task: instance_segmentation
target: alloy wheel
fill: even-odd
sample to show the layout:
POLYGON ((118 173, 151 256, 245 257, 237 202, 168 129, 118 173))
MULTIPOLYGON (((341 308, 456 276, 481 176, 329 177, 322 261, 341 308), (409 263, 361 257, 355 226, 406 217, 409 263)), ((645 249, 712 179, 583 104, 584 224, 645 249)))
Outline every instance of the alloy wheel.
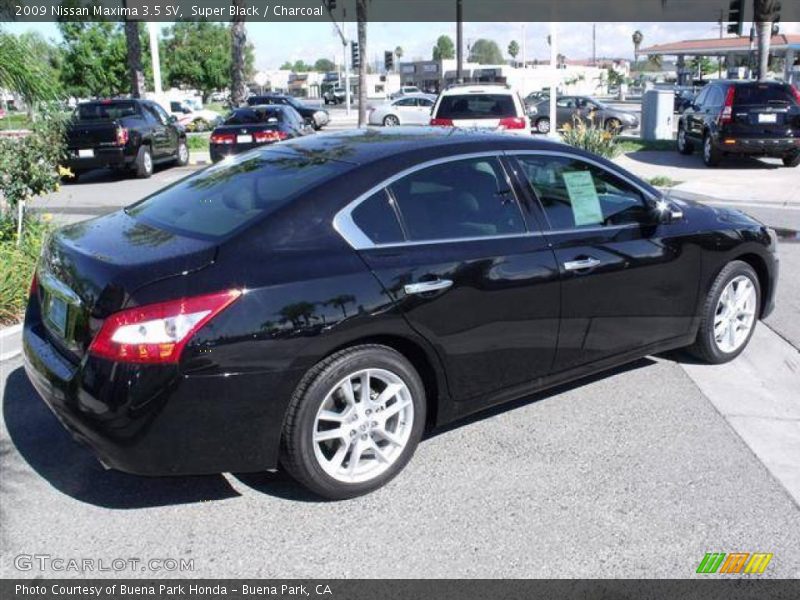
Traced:
POLYGON ((151 173, 153 166, 151 154, 149 152, 145 152, 143 158, 143 165, 145 173, 151 173))
POLYGON ((686 136, 685 129, 681 126, 678 131, 678 140, 677 140, 679 151, 684 151, 686 146, 686 136))
POLYGON ((537 130, 541 133, 549 133, 550 127, 550 123, 549 119, 540 119, 536 124, 537 130))
POLYGON ((384 118, 384 126, 389 127, 394 127, 399 125, 399 120, 396 116, 392 115, 389 115, 384 118))
POLYGON ((717 304, 714 321, 714 339, 717 346, 722 352, 731 353, 739 349, 747 340, 755 322, 755 313, 757 304, 756 289, 751 279, 743 274, 731 280, 724 289, 717 304))
POLYGON ((355 372, 340 380, 326 396, 317 413, 312 433, 315 458, 322 469, 331 477, 340 482, 357 483, 368 481, 382 474, 398 460, 409 441, 414 421, 414 406, 410 390, 404 381, 393 372, 383 369, 363 369, 355 372))
POLYGON ((189 158, 188 154, 188 150, 187 145, 183 143, 179 145, 179 159, 181 163, 187 163, 189 158))
POLYGON ((712 154, 712 147, 711 138, 708 134, 704 140, 703 153, 706 163, 710 163, 712 154))

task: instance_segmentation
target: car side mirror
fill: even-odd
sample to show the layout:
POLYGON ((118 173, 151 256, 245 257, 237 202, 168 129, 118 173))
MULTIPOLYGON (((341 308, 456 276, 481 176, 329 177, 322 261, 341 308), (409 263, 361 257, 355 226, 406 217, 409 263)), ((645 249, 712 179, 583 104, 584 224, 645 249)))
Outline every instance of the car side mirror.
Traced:
POLYGON ((659 223, 665 224, 669 224, 681 221, 684 216, 682 209, 678 206, 666 200, 658 200, 655 205, 655 211, 659 223))
POLYGON ((176 123, 178 122, 178 118, 174 115, 169 115, 168 118, 168 122, 172 124, 176 123))

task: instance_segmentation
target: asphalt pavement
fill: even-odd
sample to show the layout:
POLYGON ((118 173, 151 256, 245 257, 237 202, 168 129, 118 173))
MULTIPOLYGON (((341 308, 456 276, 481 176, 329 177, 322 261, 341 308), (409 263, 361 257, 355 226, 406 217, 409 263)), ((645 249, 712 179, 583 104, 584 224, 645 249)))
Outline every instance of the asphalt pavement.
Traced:
MULTIPOLYGON (((280 472, 176 478, 140 478, 102 469, 89 452, 72 441, 31 387, 17 358, 0 362, 0 577, 113 576, 186 576, 177 571, 69 572, 15 570, 14 558, 22 553, 95 560, 168 558, 194 560, 193 577, 666 577, 691 577, 706 552, 770 552, 775 555, 764 577, 800 577, 800 393, 800 242, 787 240, 780 245, 781 273, 775 313, 758 328, 752 343, 738 361, 721 367, 700 366, 681 352, 648 359, 487 412, 427 437, 407 469, 392 484, 367 497, 336 503, 318 501, 280 472)), ((705 171, 699 156, 640 152, 618 160, 644 177, 669 175, 688 193, 716 190, 719 204, 737 206, 775 226, 800 229, 800 209, 792 196, 799 170, 772 167, 769 160, 705 171)), ((189 167, 160 169, 150 180, 129 179, 98 170, 36 204, 37 210, 53 212, 60 221, 86 219, 130 203, 196 170, 189 167)))

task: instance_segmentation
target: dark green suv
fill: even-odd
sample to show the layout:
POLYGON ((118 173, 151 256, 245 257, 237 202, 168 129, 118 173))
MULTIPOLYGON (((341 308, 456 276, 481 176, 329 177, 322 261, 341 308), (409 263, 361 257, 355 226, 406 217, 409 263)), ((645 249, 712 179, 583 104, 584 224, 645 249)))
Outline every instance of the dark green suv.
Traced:
POLYGON ((677 149, 683 154, 691 154, 698 145, 702 150, 703 162, 710 167, 717 166, 725 155, 747 155, 781 157, 785 166, 794 167, 800 165, 800 91, 792 85, 771 81, 766 82, 721 80, 707 85, 681 116, 678 124, 677 149))

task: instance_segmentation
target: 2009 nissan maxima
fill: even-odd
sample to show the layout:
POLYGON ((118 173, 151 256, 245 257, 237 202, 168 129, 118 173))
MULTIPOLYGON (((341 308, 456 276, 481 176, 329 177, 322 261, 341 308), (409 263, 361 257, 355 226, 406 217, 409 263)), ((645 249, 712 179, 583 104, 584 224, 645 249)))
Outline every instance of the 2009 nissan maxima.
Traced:
POLYGON ((159 475, 257 471, 281 466, 322 497, 345 498, 375 490, 396 475, 410 459, 424 431, 493 405, 653 353, 687 345, 712 364, 733 360, 746 346, 757 321, 771 311, 778 270, 775 232, 743 214, 666 196, 612 163, 573 148, 545 141, 453 130, 426 128, 338 133, 303 138, 250 152, 202 171, 116 213, 61 229, 48 241, 36 271, 24 327, 25 368, 35 387, 66 427, 109 467, 137 474, 159 475))

